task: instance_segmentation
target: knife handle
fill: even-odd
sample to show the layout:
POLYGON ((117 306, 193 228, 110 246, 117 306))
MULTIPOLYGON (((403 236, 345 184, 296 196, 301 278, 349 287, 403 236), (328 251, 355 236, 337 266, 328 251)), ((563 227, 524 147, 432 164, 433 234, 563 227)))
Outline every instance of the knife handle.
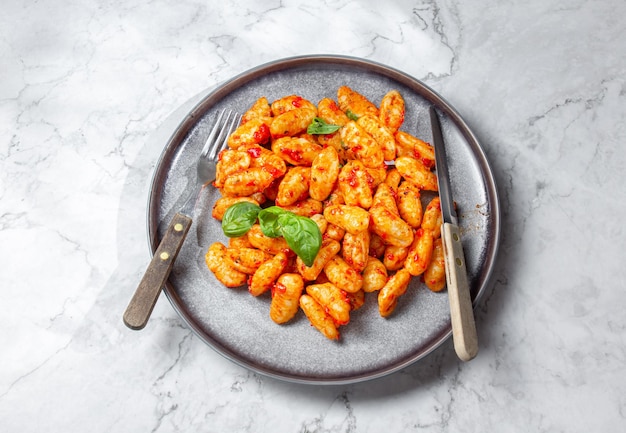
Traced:
POLYGON ((458 226, 450 223, 443 223, 441 233, 444 248, 445 266, 451 317, 454 348, 459 358, 464 361, 469 361, 477 355, 478 349, 478 342, 472 303, 469 288, 466 265, 458 226))
POLYGON ((158 247, 124 314, 123 319, 125 325, 134 330, 140 330, 144 328, 155 305, 162 288, 165 284, 192 222, 191 218, 178 212, 173 218, 168 227, 165 234, 158 247))

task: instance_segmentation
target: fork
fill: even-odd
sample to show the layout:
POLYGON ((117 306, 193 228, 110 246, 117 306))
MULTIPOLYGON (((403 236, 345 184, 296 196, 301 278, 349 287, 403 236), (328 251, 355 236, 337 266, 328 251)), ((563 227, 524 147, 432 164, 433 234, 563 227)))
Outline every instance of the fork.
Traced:
POLYGON ((219 152, 226 147, 228 137, 239 124, 241 116, 230 110, 222 110, 219 115, 200 154, 197 163, 197 179, 195 187, 181 208, 173 217, 158 247, 123 316, 124 324, 134 330, 139 330, 144 328, 156 303, 161 290, 168 278, 176 258, 182 246, 191 225, 194 211, 202 190, 210 181, 214 180, 216 172, 216 165, 219 152))

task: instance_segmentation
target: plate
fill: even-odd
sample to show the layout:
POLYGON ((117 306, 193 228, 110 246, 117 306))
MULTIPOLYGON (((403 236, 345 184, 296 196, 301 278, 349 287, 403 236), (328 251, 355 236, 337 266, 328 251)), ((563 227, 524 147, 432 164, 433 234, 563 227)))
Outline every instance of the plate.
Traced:
MULTIPOLYGON (((393 315, 386 319, 379 317, 375 293, 367 294, 365 306, 352 313, 350 324, 341 327, 341 341, 330 341, 314 329, 301 311, 289 324, 277 325, 269 319, 270 295, 252 297, 245 288, 229 289, 221 285, 206 267, 204 256, 210 244, 216 241, 227 242, 219 222, 211 219, 211 207, 220 194, 213 188, 207 186, 199 200, 193 224, 164 290, 170 302, 181 318, 205 343, 227 358, 260 374, 293 382, 317 384, 335 384, 352 383, 380 377, 397 371, 423 358, 451 336, 451 328, 447 292, 433 293, 415 277, 406 293, 401 299, 393 315)), ((148 205, 148 233, 151 249, 155 251, 168 223, 194 185, 196 160, 219 111, 225 107, 244 113, 260 95, 271 101, 290 94, 297 94, 316 103, 324 97, 336 98, 336 90, 343 85, 351 86, 378 105, 383 95, 391 89, 399 90, 406 102, 406 117, 401 129, 431 142, 428 108, 434 104, 439 110, 448 153, 452 190, 457 204, 473 302, 477 304, 489 280, 498 247, 500 227, 499 207, 495 183, 485 155, 472 131, 453 107, 422 82, 396 69, 370 61, 346 56, 299 56, 271 62, 242 73, 208 92, 185 117, 175 130, 167 143, 155 168, 148 205)))

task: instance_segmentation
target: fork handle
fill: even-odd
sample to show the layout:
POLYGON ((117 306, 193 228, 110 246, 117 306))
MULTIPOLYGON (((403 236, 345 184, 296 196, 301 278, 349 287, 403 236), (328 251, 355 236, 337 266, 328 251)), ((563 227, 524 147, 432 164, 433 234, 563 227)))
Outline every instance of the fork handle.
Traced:
POLYGON ((144 328, 156 303, 161 290, 168 278, 174 263, 188 232, 192 222, 191 218, 181 213, 177 213, 173 218, 168 227, 165 234, 158 247, 124 314, 123 319, 125 325, 134 330, 140 330, 144 328))

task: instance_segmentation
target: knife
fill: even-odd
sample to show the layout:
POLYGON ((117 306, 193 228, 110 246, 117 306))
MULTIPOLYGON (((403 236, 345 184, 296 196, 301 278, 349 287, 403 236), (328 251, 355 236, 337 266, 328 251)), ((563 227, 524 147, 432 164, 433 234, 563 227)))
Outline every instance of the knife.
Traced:
POLYGON ((477 335, 472 303, 470 295, 466 266, 456 211, 452 197, 447 157, 440 122, 435 107, 430 106, 430 115, 435 154, 435 158, 442 217, 441 237, 443 245, 447 286, 451 316, 451 320, 454 348, 459 358, 464 361, 469 361, 477 355, 478 349, 477 335))

